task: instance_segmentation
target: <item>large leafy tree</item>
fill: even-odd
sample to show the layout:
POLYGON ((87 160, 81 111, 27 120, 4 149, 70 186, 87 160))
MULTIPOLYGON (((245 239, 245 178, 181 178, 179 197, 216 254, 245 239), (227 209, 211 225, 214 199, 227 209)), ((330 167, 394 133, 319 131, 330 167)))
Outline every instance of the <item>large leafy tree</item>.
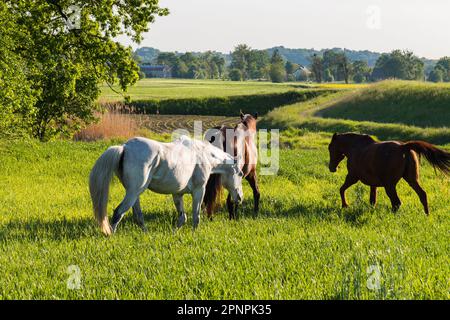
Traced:
POLYGON ((271 58, 270 75, 272 82, 276 83, 280 83, 285 81, 287 75, 286 74, 285 63, 283 58, 279 52, 278 50, 275 50, 271 58))
POLYGON ((239 44, 241 45, 236 46, 234 50, 231 54, 232 58, 231 69, 235 69, 240 70, 243 80, 246 80, 250 78, 249 71, 251 48, 248 46, 244 44, 239 44))
POLYGON ((231 54, 232 58, 230 69, 236 69, 240 71, 243 80, 254 79, 258 79, 267 78, 269 73, 270 65, 270 59, 266 51, 262 50, 256 50, 244 44, 239 44, 241 45, 236 46, 234 50, 231 54))
POLYGON ((365 82, 369 79, 371 73, 371 69, 366 61, 358 60, 353 62, 352 67, 354 73, 354 77, 353 78, 356 83, 360 83, 365 82))
POLYGON ((310 64, 311 72, 313 77, 316 82, 321 83, 323 79, 324 61, 323 57, 320 56, 316 54, 315 54, 310 57, 311 65, 310 64))
POLYGON ((444 57, 440 59, 439 59, 429 76, 429 80, 435 82, 450 82, 450 57, 444 57))
POLYGON ((168 15, 168 10, 158 7, 158 0, 45 0, 41 1, 27 0, 5 0, 3 5, 13 24, 13 37, 17 37, 16 43, 9 47, 17 62, 24 64, 22 75, 33 96, 32 135, 44 140, 58 133, 69 133, 81 125, 94 119, 95 102, 100 93, 99 84, 105 82, 112 84, 117 81, 123 91, 137 81, 139 70, 132 56, 131 48, 123 46, 114 39, 121 35, 126 35, 139 44, 142 38, 143 33, 149 30, 149 24, 154 22, 156 16, 168 15))
POLYGON ((17 23, 15 18, 9 10, 5 3, 1 1, 0 6, 0 109, 0 135, 24 134, 30 126, 32 116, 34 111, 35 96, 38 92, 33 92, 26 76, 27 72, 27 67, 23 58, 16 52, 22 41, 27 41, 27 35, 16 30, 17 23))
POLYGON ((389 78, 393 78, 407 80, 422 80, 424 77, 424 63, 410 51, 395 50, 390 53, 382 54, 377 61, 372 74, 373 80, 381 80, 389 78))

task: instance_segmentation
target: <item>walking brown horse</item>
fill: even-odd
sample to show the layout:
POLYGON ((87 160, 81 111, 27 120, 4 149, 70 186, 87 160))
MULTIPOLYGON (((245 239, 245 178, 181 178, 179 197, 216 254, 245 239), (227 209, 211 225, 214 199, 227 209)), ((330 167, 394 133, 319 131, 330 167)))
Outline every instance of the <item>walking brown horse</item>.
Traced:
MULTIPOLYGON (((254 201, 254 213, 257 214, 259 210, 260 191, 258 185, 256 170, 258 160, 256 142, 256 130, 258 114, 244 114, 241 112, 240 116, 241 120, 234 128, 225 126, 217 127, 210 129, 206 136, 207 140, 228 153, 236 157, 239 167, 252 188, 254 201)), ((204 203, 206 206, 207 216, 211 219, 218 202, 222 188, 220 175, 212 174, 207 182, 206 191, 204 198, 204 203)), ((237 211, 237 205, 232 200, 230 194, 227 195, 227 207, 230 219, 236 219, 238 214, 237 211)))
POLYGON ((342 202, 342 207, 349 207, 344 192, 351 186, 360 181, 370 187, 370 204, 376 205, 377 187, 383 187, 391 201, 393 211, 397 212, 400 207, 401 203, 396 191, 396 185, 402 177, 418 195, 427 215, 429 214, 427 195, 419 183, 419 163, 417 154, 422 155, 436 168, 440 169, 445 174, 450 174, 450 154, 424 141, 413 141, 404 143, 396 141, 376 142, 371 136, 351 133, 334 134, 328 148, 330 155, 329 170, 335 173, 340 162, 346 157, 347 161, 348 174, 340 190, 342 202))

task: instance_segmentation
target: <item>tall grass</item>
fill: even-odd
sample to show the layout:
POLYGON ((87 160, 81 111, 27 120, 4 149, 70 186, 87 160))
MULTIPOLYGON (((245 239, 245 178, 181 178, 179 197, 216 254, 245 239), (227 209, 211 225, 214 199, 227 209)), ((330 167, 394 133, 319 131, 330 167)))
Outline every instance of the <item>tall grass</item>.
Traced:
POLYGON ((139 127, 137 120, 135 118, 116 110, 111 110, 98 115, 98 122, 90 125, 74 135, 74 141, 92 141, 116 138, 130 138, 137 135, 139 127))

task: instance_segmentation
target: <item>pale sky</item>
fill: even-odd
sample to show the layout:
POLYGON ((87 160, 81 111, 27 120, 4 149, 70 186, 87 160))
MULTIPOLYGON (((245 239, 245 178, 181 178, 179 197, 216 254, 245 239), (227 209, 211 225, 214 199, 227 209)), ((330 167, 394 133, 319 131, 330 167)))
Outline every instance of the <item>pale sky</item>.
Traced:
MULTIPOLYGON (((236 44, 245 43, 256 49, 263 49, 275 46, 283 46, 289 48, 313 48, 317 49, 337 47, 359 50, 368 50, 380 52, 388 52, 394 49, 410 49, 421 57, 436 58, 450 55, 450 0, 160 0, 160 6, 168 7, 171 12, 168 17, 158 17, 140 45, 154 47, 164 51, 199 51, 214 50, 224 52, 230 52, 236 44)), ((131 42, 121 39, 126 45, 131 42)))

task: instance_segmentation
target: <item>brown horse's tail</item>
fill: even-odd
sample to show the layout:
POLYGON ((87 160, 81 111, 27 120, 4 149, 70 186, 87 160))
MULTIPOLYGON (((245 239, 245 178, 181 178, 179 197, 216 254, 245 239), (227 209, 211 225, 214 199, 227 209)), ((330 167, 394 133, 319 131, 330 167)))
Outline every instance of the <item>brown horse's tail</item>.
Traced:
POLYGON ((203 202, 205 203, 207 211, 207 214, 208 218, 211 218, 214 210, 215 210, 217 205, 218 199, 220 199, 221 189, 222 191, 221 176, 218 174, 211 174, 208 180, 205 193, 203 202))
POLYGON ((433 145, 423 141, 412 141, 404 144, 403 147, 408 150, 412 150, 419 154, 424 156, 432 165, 440 170, 445 174, 450 174, 450 153, 447 152, 438 148, 433 145))

